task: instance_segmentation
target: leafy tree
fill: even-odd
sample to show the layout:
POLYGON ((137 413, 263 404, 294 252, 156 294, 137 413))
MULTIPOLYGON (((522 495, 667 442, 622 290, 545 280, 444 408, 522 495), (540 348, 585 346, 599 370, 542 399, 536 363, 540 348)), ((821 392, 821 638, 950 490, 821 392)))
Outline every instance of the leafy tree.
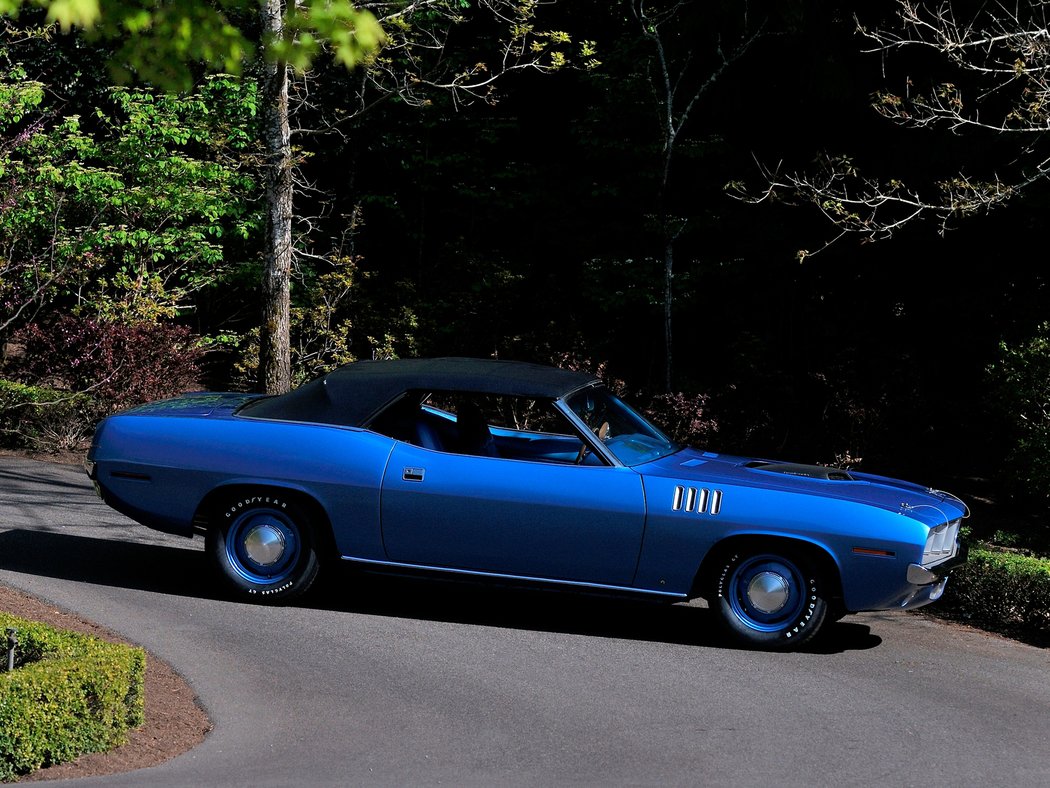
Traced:
POLYGON ((137 79, 171 91, 191 90, 202 66, 212 71, 239 74, 244 63, 260 50, 268 60, 290 64, 305 70, 324 44, 338 61, 352 67, 367 57, 381 42, 383 33, 371 12, 357 9, 347 0, 303 2, 291 4, 264 2, 262 10, 263 31, 268 34, 262 41, 257 34, 258 5, 250 0, 171 0, 162 4, 143 0, 0 0, 0 15, 17 16, 24 7, 44 8, 48 22, 57 23, 64 32, 76 27, 87 32, 92 39, 115 43, 116 47, 109 64, 113 74, 121 83, 137 79))
MULTIPOLYGON (((243 0, 221 0, 213 5, 195 0, 180 0, 162 5, 108 0, 32 0, 64 27, 88 27, 94 37, 118 42, 119 49, 109 63, 119 79, 140 78, 167 89, 187 89, 199 67, 237 71, 243 61, 258 61, 253 55, 264 54, 260 110, 262 135, 266 149, 265 190, 267 209, 266 253, 262 277, 263 310, 260 340, 260 384, 267 392, 280 392, 290 387, 290 291, 294 267, 295 170, 297 161, 291 116, 296 97, 289 98, 290 73, 304 73, 325 49, 343 66, 366 65, 354 109, 341 113, 343 122, 391 96, 411 105, 426 104, 432 91, 449 93, 457 101, 491 97, 494 82, 506 73, 526 69, 551 70, 565 65, 566 34, 536 30, 534 20, 539 0, 478 0, 427 0, 399 3, 364 3, 356 8, 345 0, 334 2, 289 3, 278 0, 263 1, 257 18, 243 0), (448 58, 448 46, 453 32, 478 19, 491 30, 479 39, 499 41, 491 57, 448 58), (257 20, 260 36, 248 33, 257 20)), ((0 0, 0 13, 16 13, 24 0, 0 0)))
POLYGON ((89 116, 62 115, 45 100, 47 85, 26 78, 25 68, 14 65, 0 84, 0 202, 0 295, 5 305, 0 331, 32 321, 44 306, 57 301, 78 313, 113 322, 131 323, 172 318, 189 305, 192 294, 221 280, 232 264, 227 255, 229 245, 244 243, 260 224, 255 204, 256 182, 243 166, 255 158, 257 148, 250 130, 258 101, 254 85, 231 78, 213 78, 192 95, 157 95, 141 89, 116 88, 89 116))
MULTIPOLYGON (((497 82, 511 73, 526 71, 545 73, 560 69, 570 63, 571 38, 564 32, 538 30, 535 20, 540 4, 537 0, 484 0, 473 4, 462 0, 436 0, 395 5, 362 2, 361 9, 373 11, 385 31, 384 44, 352 74, 305 74, 290 81, 288 68, 271 71, 271 97, 265 107, 298 107, 295 113, 283 112, 264 123, 273 165, 269 182, 270 236, 264 282, 264 310, 260 339, 259 375, 265 391, 287 391, 292 377, 292 305, 289 288, 297 263, 310 258, 306 247, 313 219, 296 209, 295 191, 306 182, 299 166, 306 139, 320 135, 343 139, 349 133, 367 134, 362 128, 375 109, 389 102, 419 110, 445 98, 457 107, 476 101, 494 101, 497 82), (328 91, 329 101, 323 104, 312 98, 319 89, 328 91), (306 226, 303 232, 295 233, 295 220, 306 226)), ((585 63, 593 59, 593 44, 585 41, 578 48, 578 57, 585 63)), ((352 205, 352 213, 360 214, 360 203, 352 205)))
MULTIPOLYGON (((289 332, 292 200, 292 155, 289 131, 287 91, 289 68, 306 69, 324 43, 337 61, 349 67, 367 58, 383 40, 383 32, 372 13, 356 9, 348 0, 287 3, 282 0, 265 0, 258 17, 261 36, 254 40, 245 30, 254 18, 246 14, 251 5, 240 0, 222 0, 214 4, 193 0, 179 0, 161 5, 117 0, 32 0, 65 29, 76 26, 88 29, 94 37, 121 42, 109 65, 116 76, 123 80, 138 78, 170 90, 187 90, 193 83, 196 70, 201 67, 238 73, 244 61, 257 52, 267 60, 262 92, 261 117, 266 155, 267 247, 263 277, 262 385, 267 392, 286 391, 290 385, 289 332)), ((23 0, 0 0, 0 15, 19 12, 23 0)))

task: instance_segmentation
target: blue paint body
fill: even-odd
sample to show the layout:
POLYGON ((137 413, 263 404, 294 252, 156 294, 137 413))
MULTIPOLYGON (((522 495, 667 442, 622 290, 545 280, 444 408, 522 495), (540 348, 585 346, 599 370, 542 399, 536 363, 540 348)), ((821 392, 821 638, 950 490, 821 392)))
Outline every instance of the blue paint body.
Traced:
MULTIPOLYGON (((149 527, 187 536, 206 523, 223 491, 258 489, 290 494, 310 504, 340 557, 379 569, 405 567, 632 592, 675 599, 710 595, 720 565, 705 558, 728 554, 742 545, 771 545, 806 551, 827 567, 844 611, 916 607, 940 596, 944 572, 916 583, 912 568, 947 562, 926 552, 931 530, 966 517, 966 506, 952 496, 909 483, 853 472, 846 478, 813 478, 804 466, 755 466, 752 460, 682 448, 657 459, 632 465, 609 461, 600 442, 582 428, 576 437, 493 429, 497 447, 532 459, 479 456, 429 449, 360 427, 258 418, 237 413, 254 395, 204 393, 146 406, 108 418, 99 425, 89 457, 92 477, 106 503, 149 527), (580 441, 593 441, 585 458, 572 462, 580 441)), ((739 571, 736 582, 747 583, 767 565, 757 561, 739 571)), ((639 439, 632 450, 644 457, 649 444, 639 439)), ((958 557, 957 543, 947 558, 958 557)))

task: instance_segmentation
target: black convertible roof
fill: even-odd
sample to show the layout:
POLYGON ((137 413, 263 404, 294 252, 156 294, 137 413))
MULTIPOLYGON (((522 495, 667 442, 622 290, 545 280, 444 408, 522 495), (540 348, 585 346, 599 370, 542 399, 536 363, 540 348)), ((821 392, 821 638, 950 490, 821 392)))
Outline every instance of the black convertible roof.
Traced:
POLYGON ((240 415, 255 418, 335 424, 347 426, 364 426, 382 409, 407 391, 458 391, 488 394, 500 394, 552 400, 599 381, 593 375, 530 363, 468 358, 434 358, 379 361, 360 361, 343 366, 286 394, 253 401, 240 410, 240 415))

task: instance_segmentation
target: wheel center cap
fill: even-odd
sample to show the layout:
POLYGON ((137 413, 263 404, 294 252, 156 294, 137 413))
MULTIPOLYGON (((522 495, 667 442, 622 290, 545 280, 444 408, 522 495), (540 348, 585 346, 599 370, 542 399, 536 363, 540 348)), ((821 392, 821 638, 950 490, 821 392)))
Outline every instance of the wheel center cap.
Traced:
POLYGON ((786 605, 790 596, 789 584, 782 575, 769 571, 764 571, 754 576, 748 585, 747 594, 749 603, 755 608, 763 613, 768 614, 776 613, 786 605))
POLYGON ((248 557, 259 566, 270 566, 278 562, 284 554, 286 546, 285 538, 279 528, 269 524, 264 524, 252 528, 245 537, 243 541, 244 549, 248 557))

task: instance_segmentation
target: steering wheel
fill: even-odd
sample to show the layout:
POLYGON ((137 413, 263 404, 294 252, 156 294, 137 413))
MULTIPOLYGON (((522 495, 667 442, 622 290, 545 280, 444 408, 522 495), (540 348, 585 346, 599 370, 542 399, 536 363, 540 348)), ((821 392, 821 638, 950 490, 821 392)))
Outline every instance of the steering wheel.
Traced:
MULTIPOLYGON (((607 421, 602 423, 595 433, 600 441, 605 442, 607 438, 610 427, 609 423, 607 421)), ((584 440, 581 444, 580 449, 575 460, 575 464, 580 465, 584 459, 589 450, 588 444, 584 440)))

